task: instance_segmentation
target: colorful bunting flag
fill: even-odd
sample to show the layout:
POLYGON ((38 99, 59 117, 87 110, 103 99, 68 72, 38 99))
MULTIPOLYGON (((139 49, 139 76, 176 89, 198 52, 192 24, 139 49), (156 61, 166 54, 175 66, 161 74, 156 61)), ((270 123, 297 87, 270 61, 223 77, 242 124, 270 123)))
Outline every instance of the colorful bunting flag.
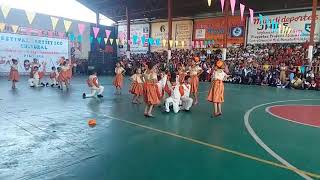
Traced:
POLYGON ((97 27, 93 27, 94 38, 97 38, 100 28, 97 27))
POLYGON ((145 36, 144 35, 141 37, 141 41, 142 45, 144 45, 146 40, 145 36))
POLYGON ((245 5, 244 5, 240 3, 240 11, 241 17, 241 21, 243 21, 243 17, 245 9, 245 5))
POLYGON ((179 43, 179 41, 177 39, 175 42, 175 47, 178 47, 179 43))
POLYGON ((113 45, 113 43, 114 39, 110 38, 109 41, 110 39, 110 44, 113 45))
POLYGON ((196 47, 195 46, 195 42, 193 41, 191 41, 192 48, 196 47))
POLYGON ((148 40, 149 44, 152 45, 154 44, 154 39, 150 37, 148 40))
POLYGON ((4 18, 5 19, 6 19, 11 9, 10 7, 3 5, 2 4, 1 8, 4 18))
POLYGON ((68 32, 71 26, 72 22, 73 21, 65 20, 64 20, 64 25, 66 32, 68 32))
POLYGON ((137 35, 133 35, 133 44, 137 44, 138 40, 138 36, 137 35))
POLYGON ((98 37, 97 40, 100 45, 102 39, 100 38, 102 37, 98 37))
POLYGON ((51 15, 50 19, 51 17, 52 29, 55 30, 57 25, 57 24, 59 20, 60 19, 56 17, 52 17, 51 15))
POLYGON ((225 0, 220 0, 222 12, 224 11, 224 4, 225 0))
POLYGON ((235 8, 236 0, 230 0, 230 3, 232 15, 234 15, 235 8))
POLYGON ((116 39, 116 43, 118 46, 119 42, 119 39, 116 39))
POLYGON ((78 35, 77 40, 80 44, 82 41, 82 35, 78 35))
POLYGON ((157 38, 156 41, 156 45, 159 46, 160 46, 160 38, 157 38))
POLYGON ((107 45, 108 39, 109 38, 104 38, 105 45, 106 43, 107 45))
POLYGON ((10 26, 12 27, 13 33, 17 33, 17 31, 19 27, 20 26, 14 25, 10 26))
POLYGON ((0 30, 2 33, 5 28, 5 23, 0 23, 0 30))
POLYGON ((75 37, 73 33, 69 33, 69 38, 72 43, 75 39, 75 37))
POLYGON ((94 37, 92 36, 90 36, 90 43, 94 43, 93 42, 94 37))
POLYGON ((207 0, 209 8, 211 5, 211 0, 207 0))
POLYGON ((78 26, 78 28, 80 35, 83 35, 83 33, 85 29, 85 24, 81 23, 79 23, 78 26))
POLYGON ((253 19, 254 11, 251 9, 249 9, 250 15, 250 20, 252 25, 254 22, 254 17, 253 19))
POLYGON ((185 42, 183 41, 181 41, 181 45, 183 49, 184 48, 185 42))
POLYGON ((167 42, 164 38, 162 41, 163 47, 166 47, 167 42))
POLYGON ((108 39, 109 39, 111 32, 110 30, 105 30, 107 40, 108 39))
POLYGON ((35 17, 36 13, 34 12, 25 11, 27 16, 27 18, 29 22, 29 24, 33 24, 32 23, 35 17))
POLYGON ((169 40, 169 43, 170 47, 173 47, 173 40, 169 40))

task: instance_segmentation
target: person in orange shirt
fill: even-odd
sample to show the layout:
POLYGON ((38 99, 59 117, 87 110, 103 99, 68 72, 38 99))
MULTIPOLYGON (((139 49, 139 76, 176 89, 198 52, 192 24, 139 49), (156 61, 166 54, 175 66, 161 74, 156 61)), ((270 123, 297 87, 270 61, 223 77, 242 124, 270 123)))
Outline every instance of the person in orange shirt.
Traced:
POLYGON ((100 85, 98 81, 97 74, 94 70, 89 77, 87 81, 87 83, 89 87, 91 90, 91 94, 82 93, 84 94, 82 95, 83 99, 88 98, 94 97, 97 93, 97 97, 100 98, 104 97, 103 96, 102 94, 104 90, 104 87, 100 85))
POLYGON ((121 65, 122 64, 118 63, 116 64, 115 73, 116 75, 114 79, 113 84, 116 88, 116 93, 117 95, 121 94, 121 89, 123 85, 123 81, 124 75, 126 71, 125 70, 121 65))

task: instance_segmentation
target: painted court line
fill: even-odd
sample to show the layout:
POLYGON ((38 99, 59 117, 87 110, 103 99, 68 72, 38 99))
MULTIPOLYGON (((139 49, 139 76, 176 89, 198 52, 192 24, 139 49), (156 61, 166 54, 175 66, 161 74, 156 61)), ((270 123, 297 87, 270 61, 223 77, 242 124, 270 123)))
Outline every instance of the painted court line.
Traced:
MULTIPOLYGON (((272 113, 270 110, 270 108, 275 107, 288 106, 292 106, 297 105, 295 104, 289 104, 285 105, 278 105, 270 106, 266 108, 266 112, 272 115, 273 116, 277 117, 277 118, 281 119, 294 123, 298 124, 312 127, 316 128, 320 128, 318 126, 307 124, 300 122, 298 122, 285 118, 272 113)), ((320 106, 318 105, 301 105, 297 104, 299 106, 320 106)))
POLYGON ((292 166, 288 166, 277 163, 247 154, 236 151, 222 147, 217 145, 211 144, 198 140, 183 136, 170 132, 154 128, 140 124, 129 121, 122 119, 106 115, 104 115, 104 117, 112 119, 118 121, 128 124, 133 125, 138 127, 156 132, 173 137, 185 140, 193 143, 202 145, 217 150, 221 150, 219 151, 230 153, 237 156, 249 159, 265 164, 296 172, 309 178, 308 180, 313 180, 310 177, 320 178, 320 175, 318 174, 313 173, 298 169, 292 166))
POLYGON ((269 147, 265 144, 255 132, 251 126, 249 120, 250 115, 254 110, 263 106, 273 104, 287 102, 307 101, 316 101, 320 100, 320 99, 299 99, 297 100, 290 100, 276 101, 257 105, 253 107, 246 112, 244 116, 244 121, 246 128, 250 134, 258 144, 272 156, 284 165, 285 165, 286 169, 289 169, 293 171, 302 177, 307 180, 312 180, 312 178, 310 177, 319 178, 319 175, 307 173, 298 169, 281 157, 276 153, 269 147))

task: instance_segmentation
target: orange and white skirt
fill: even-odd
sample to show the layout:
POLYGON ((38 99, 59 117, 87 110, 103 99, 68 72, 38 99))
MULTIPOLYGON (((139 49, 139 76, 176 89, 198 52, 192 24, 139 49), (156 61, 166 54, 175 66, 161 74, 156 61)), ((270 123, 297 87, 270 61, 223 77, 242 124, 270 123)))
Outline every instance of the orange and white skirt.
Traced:
POLYGON ((139 96, 143 95, 143 83, 133 82, 131 85, 131 87, 129 91, 130 93, 135 95, 139 96))
POLYGON ((146 104, 151 105, 155 105, 160 104, 160 99, 161 95, 160 94, 159 89, 156 83, 151 83, 145 82, 143 86, 143 90, 144 100, 146 104))
POLYGON ((207 100, 214 103, 220 103, 224 102, 224 85, 223 81, 219 80, 214 80, 212 83, 211 88, 208 94, 207 100))
POLYGON ((113 85, 118 88, 118 87, 121 88, 123 84, 123 75, 121 74, 116 74, 116 75, 113 81, 113 85))
POLYGON ((16 70, 10 70, 9 79, 11 81, 19 81, 20 77, 19 72, 16 70))
POLYGON ((192 77, 191 75, 190 85, 191 83, 191 88, 190 92, 193 93, 197 93, 198 92, 199 82, 199 77, 197 75, 193 75, 192 77))

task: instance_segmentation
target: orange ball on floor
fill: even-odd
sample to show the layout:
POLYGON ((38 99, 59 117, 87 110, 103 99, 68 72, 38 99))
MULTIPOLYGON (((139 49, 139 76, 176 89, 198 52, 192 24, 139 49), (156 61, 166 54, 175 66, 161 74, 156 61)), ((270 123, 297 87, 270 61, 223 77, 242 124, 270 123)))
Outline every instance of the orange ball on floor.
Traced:
POLYGON ((96 124, 96 120, 95 119, 91 119, 88 121, 88 125, 91 127, 95 126, 96 124))

